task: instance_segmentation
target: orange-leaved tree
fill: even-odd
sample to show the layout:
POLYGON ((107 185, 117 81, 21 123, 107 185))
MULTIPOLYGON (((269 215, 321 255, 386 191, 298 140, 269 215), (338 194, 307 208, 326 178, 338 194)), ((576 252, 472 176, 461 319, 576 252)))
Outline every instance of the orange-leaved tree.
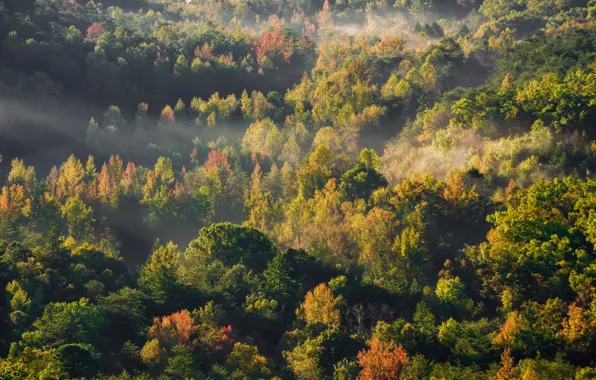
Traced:
POLYGON ((357 378, 359 380, 398 380, 405 366, 408 364, 409 360, 407 353, 401 345, 397 346, 394 342, 387 343, 373 336, 369 342, 370 349, 361 351, 357 356, 358 362, 362 369, 357 378))

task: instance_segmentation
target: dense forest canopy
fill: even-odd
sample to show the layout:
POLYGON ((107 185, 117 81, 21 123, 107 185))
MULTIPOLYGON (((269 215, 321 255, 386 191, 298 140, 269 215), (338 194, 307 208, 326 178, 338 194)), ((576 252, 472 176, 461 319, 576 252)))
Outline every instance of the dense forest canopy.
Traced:
POLYGON ((0 2, 0 170, 0 379, 250 379, 311 380, 470 379, 503 380, 596 379, 596 134, 593 125, 596 120, 596 0, 212 0, 4 0, 0 2))

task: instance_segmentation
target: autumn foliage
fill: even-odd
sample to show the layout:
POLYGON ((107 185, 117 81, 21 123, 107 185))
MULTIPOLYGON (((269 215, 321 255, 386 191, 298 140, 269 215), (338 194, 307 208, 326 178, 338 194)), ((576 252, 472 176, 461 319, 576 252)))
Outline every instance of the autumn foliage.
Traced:
POLYGON ((355 380, 478 379, 489 380, 596 379, 596 0, 0 0, 0 222, 0 379, 233 379, 355 380))
POLYGON ((256 52, 257 62, 262 63, 264 58, 267 57, 270 59, 281 57, 285 62, 289 62, 294 52, 293 50, 292 41, 290 38, 286 38, 281 30, 277 29, 276 30, 264 33, 259 41, 254 41, 254 48, 256 52))
POLYGON ((175 114, 173 109, 168 105, 166 105, 163 109, 161 113, 161 117, 160 121, 165 124, 173 124, 175 121, 175 114))
POLYGON ((508 346, 504 351, 501 356, 501 366, 498 370, 494 377, 491 377, 490 380, 514 380, 518 379, 517 372, 514 365, 514 359, 511 355, 511 350, 508 346))
POLYGON ((162 346, 172 346, 176 344, 182 344, 189 346, 196 344, 196 340, 194 338, 194 334, 197 329, 193 319, 186 310, 182 310, 171 315, 155 319, 153 325, 150 329, 148 334, 148 338, 153 339, 158 339, 162 346))
POLYGON ((105 33, 105 31, 102 25, 96 22, 94 22, 87 30, 87 38, 92 39, 93 39, 97 38, 101 36, 105 33))
POLYGON ((362 369, 358 376, 358 380, 399 380, 404 367, 409 363, 408 355, 402 346, 398 346, 392 342, 388 343, 384 342, 374 336, 369 342, 370 348, 362 351, 357 355, 358 362, 362 369))
POLYGON ((327 325, 330 327, 339 327, 341 320, 339 306, 341 302, 341 297, 335 297, 326 284, 320 284, 313 290, 307 293, 304 301, 297 312, 298 316, 310 324, 318 323, 327 325))

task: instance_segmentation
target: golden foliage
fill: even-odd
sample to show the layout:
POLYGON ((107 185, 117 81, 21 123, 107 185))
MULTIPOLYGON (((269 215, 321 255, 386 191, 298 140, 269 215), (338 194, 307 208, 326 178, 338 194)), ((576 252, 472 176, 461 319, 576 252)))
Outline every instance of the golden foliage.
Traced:
POLYGON ((523 317, 520 314, 518 310, 509 313, 505 322, 498 333, 494 336, 492 340, 493 344, 498 346, 502 346, 511 345, 514 340, 516 335, 520 329, 521 322, 523 317))
POLYGON ((298 308, 297 313, 298 317, 310 324, 314 324, 319 323, 327 325, 332 328, 340 326, 341 318, 339 307, 342 300, 342 296, 335 297, 327 285, 323 283, 318 285, 314 290, 308 292, 302 305, 298 308))
POLYGON ((490 380, 517 380, 517 371, 514 366, 514 359, 511 357, 510 352, 511 351, 509 347, 507 347, 501 356, 501 366, 494 377, 490 377, 490 380))

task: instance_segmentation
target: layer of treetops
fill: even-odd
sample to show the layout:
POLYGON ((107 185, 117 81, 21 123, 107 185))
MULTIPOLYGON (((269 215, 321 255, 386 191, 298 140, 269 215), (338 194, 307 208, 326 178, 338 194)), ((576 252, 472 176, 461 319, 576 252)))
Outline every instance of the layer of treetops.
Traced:
POLYGON ((0 380, 35 379, 163 380, 167 379, 386 380, 590 380, 596 373, 596 0, 3 0, 0 7, 0 380))

